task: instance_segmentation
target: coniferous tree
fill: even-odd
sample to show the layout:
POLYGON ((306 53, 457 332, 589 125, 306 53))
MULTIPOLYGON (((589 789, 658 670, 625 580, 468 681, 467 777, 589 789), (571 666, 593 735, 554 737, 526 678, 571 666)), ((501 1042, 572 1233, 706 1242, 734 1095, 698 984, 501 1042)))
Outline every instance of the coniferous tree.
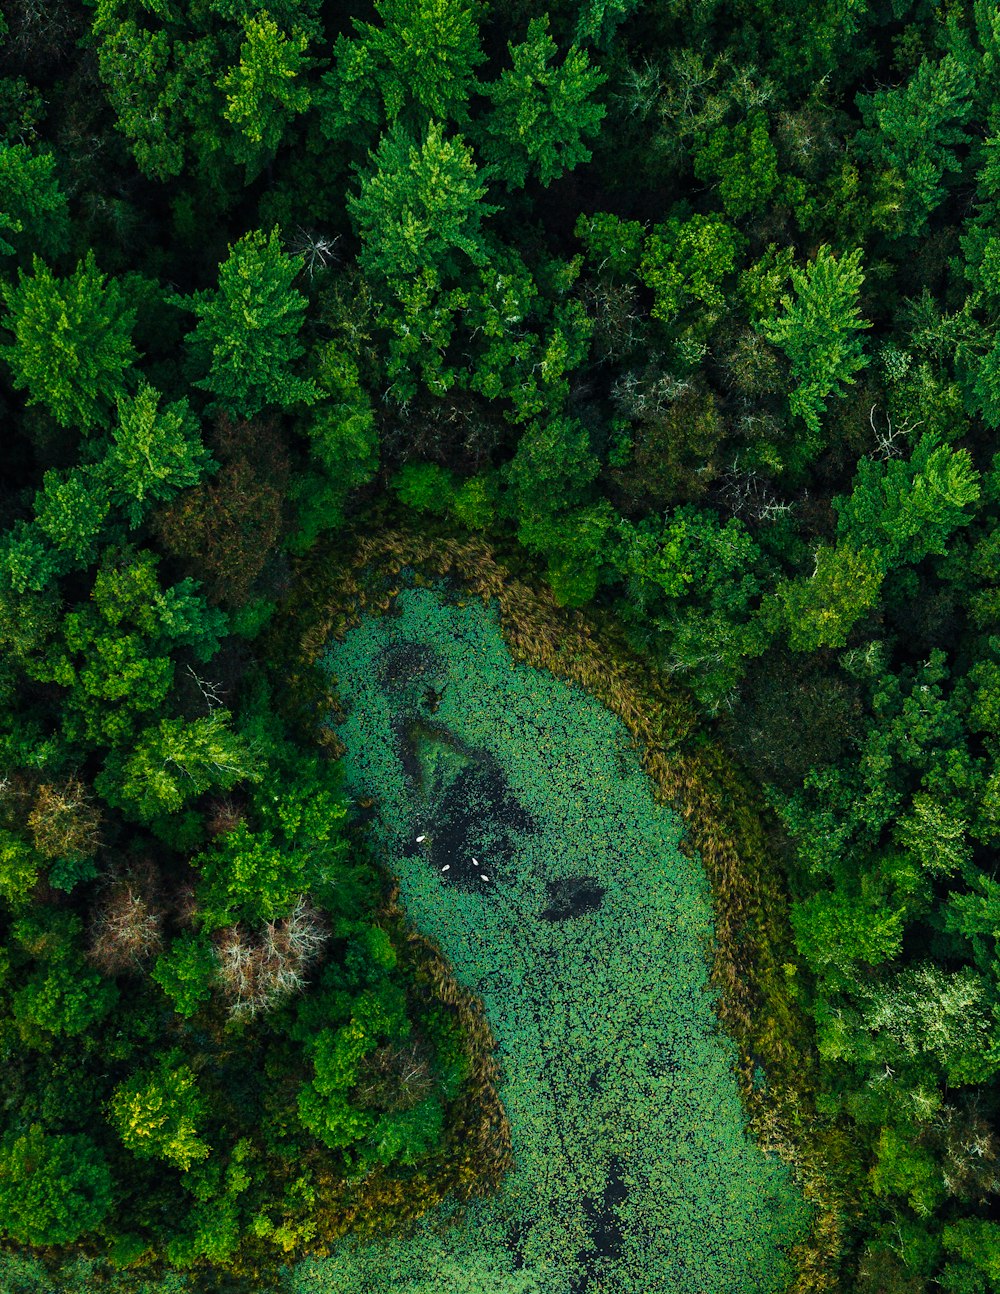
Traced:
POLYGON ((560 64, 552 64, 559 50, 548 32, 548 16, 531 19, 525 41, 518 45, 508 44, 512 67, 503 71, 497 80, 483 87, 494 105, 481 137, 484 157, 511 189, 521 188, 533 174, 544 187, 592 156, 584 141, 596 135, 606 111, 593 97, 606 78, 590 65, 587 53, 573 46, 560 64))
POLYGON ((19 272, 18 285, 1 285, 9 315, 4 325, 14 333, 14 343, 0 350, 13 375, 15 386, 27 392, 28 404, 43 404, 61 425, 87 432, 106 423, 137 354, 130 339, 136 312, 126 307, 120 286, 99 271, 91 250, 70 277, 58 280, 38 257, 34 258, 32 275, 19 272))
POLYGON ((306 298, 293 284, 303 262, 283 252, 277 227, 267 236, 261 230, 251 232, 230 247, 229 258, 220 266, 218 287, 175 301, 196 314, 199 320, 186 340, 194 364, 205 374, 194 383, 214 396, 214 405, 232 415, 250 418, 269 406, 285 409, 319 398, 314 382, 296 375, 293 368, 306 349, 299 338, 306 307, 306 298))

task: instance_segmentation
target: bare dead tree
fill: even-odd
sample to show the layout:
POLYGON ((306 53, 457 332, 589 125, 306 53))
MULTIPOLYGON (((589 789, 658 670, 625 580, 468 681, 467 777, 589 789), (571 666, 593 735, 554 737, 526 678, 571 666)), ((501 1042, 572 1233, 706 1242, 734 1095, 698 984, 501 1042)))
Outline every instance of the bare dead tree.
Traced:
POLYGON ((87 787, 74 776, 61 785, 44 783, 38 787, 33 808, 28 817, 28 826, 31 831, 35 847, 45 858, 71 858, 80 859, 93 857, 100 845, 101 814, 90 798, 87 787))
POLYGON ((311 279, 318 270, 324 269, 339 258, 335 248, 340 236, 329 237, 299 226, 294 237, 290 240, 289 249, 292 255, 303 258, 303 267, 311 279))
POLYGON ((300 896, 288 917, 265 924, 261 931, 252 934, 239 925, 230 926, 219 932, 215 947, 221 985, 229 1003, 230 1015, 235 1019, 250 1019, 271 1009, 288 996, 304 989, 308 970, 319 961, 330 935, 325 918, 304 896, 300 896))
POLYGON ((731 468, 720 476, 717 487, 720 499, 734 516, 757 523, 767 523, 790 511, 792 504, 779 498, 770 482, 753 468, 740 469, 738 454, 731 468))
POLYGON ((913 422, 908 418, 894 428, 889 412, 885 413, 885 427, 877 426, 875 418, 877 405, 873 404, 869 414, 871 428, 875 439, 875 446, 871 456, 884 461, 902 455, 902 439, 921 426, 922 422, 913 422))
POLYGON ((224 690, 221 684, 213 681, 204 679, 197 674, 189 664, 186 669, 205 701, 207 710, 210 714, 214 709, 224 707, 224 690))
POLYGON ((435 1086, 430 1053, 425 1043, 419 1037, 400 1044, 389 1044, 378 1048, 364 1057, 359 1068, 359 1077, 354 1096, 358 1103, 366 1107, 390 1111, 400 1111, 413 1108, 430 1094, 435 1086))
POLYGON ((113 877, 100 896, 91 917, 87 955, 92 964, 107 975, 141 972, 164 948, 163 929, 165 910, 160 896, 158 879, 155 868, 150 862, 135 863, 128 872, 113 877))

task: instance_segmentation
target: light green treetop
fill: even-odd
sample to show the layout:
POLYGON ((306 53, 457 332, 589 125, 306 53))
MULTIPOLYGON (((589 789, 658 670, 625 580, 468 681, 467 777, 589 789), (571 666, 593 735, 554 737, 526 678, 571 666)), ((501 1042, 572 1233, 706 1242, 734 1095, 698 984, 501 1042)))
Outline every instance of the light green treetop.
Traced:
POLYGON ((194 384, 212 393, 217 406, 236 416, 251 417, 270 405, 286 410, 297 404, 314 402, 320 394, 313 383, 294 374, 294 363, 306 349, 298 338, 305 317, 306 297, 293 285, 303 261, 282 251, 277 226, 267 236, 260 230, 252 231, 230 247, 229 258, 220 266, 217 290, 196 292, 189 298, 175 298, 175 303, 193 311, 199 317, 195 328, 186 339, 193 361, 208 373, 194 384))
POLYGON ((141 1159, 160 1159, 185 1171, 196 1161, 208 1157, 211 1149, 199 1134, 206 1112, 205 1101, 198 1091, 196 1077, 188 1065, 178 1064, 179 1054, 160 1055, 158 1067, 137 1073, 116 1088, 110 1106, 110 1118, 124 1145, 141 1159))
POLYGON ((31 276, 20 271, 18 285, 3 285, 2 290, 9 313, 3 324, 14 333, 14 344, 0 349, 0 355, 10 366, 16 388, 28 390, 28 404, 43 404, 60 424, 87 432, 105 423, 136 356, 130 337, 136 312, 125 307, 120 286, 99 271, 91 250, 70 277, 58 280, 36 255, 31 276))
POLYGON ((216 84, 226 93, 225 117, 240 132, 240 143, 234 153, 246 166, 248 178, 252 178, 277 150, 289 120, 309 108, 311 89, 300 79, 308 64, 305 54, 309 41, 308 35, 296 27, 287 35, 265 10, 246 19, 239 60, 216 84))
POLYGON ((201 441, 196 421, 189 411, 186 398, 159 409, 161 394, 145 381, 141 381, 136 396, 122 394, 117 401, 118 420, 111 434, 113 443, 100 468, 114 503, 123 509, 131 526, 137 526, 154 502, 168 502, 178 491, 196 484, 212 461, 201 441))
POLYGON ((99 1225, 110 1209, 113 1196, 111 1176, 105 1158, 86 1135, 50 1135, 37 1122, 20 1135, 9 1134, 0 1145, 0 1231, 22 1244, 43 1245, 69 1245, 99 1225))
POLYGON ((348 208, 363 242, 359 260, 365 272, 376 279, 405 280, 428 271, 437 282, 459 273, 469 264, 481 265, 488 259, 480 223, 496 209, 483 202, 487 189, 480 181, 471 148, 459 137, 447 138, 440 122, 432 122, 419 144, 398 124, 384 136, 372 157, 374 169, 362 176, 359 195, 348 198, 348 208))
POLYGON ((324 77, 325 95, 321 103, 322 130, 332 139, 356 137, 359 127, 371 127, 401 119, 421 131, 432 118, 464 124, 468 120, 467 101, 474 88, 474 69, 485 59, 479 44, 478 4, 460 0, 378 0, 375 7, 383 23, 381 27, 355 20, 356 38, 341 36, 334 47, 335 68, 324 77))
POLYGON ((781 313, 766 320, 761 330, 766 338, 786 352, 797 385, 788 399, 792 413, 800 416, 812 433, 819 433, 819 420, 829 394, 840 394, 843 384, 854 382, 854 375, 867 364, 859 332, 871 325, 860 317, 858 298, 864 280, 859 249, 837 258, 827 245, 823 245, 805 269, 792 269, 793 296, 785 294, 781 299, 781 313))

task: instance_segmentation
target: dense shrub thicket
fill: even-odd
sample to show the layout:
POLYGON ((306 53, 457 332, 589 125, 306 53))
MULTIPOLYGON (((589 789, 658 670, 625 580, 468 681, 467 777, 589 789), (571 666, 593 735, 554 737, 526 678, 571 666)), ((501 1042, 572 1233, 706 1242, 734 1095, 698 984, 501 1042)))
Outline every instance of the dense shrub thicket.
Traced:
POLYGON ((769 795, 784 831, 800 1004, 815 1022, 821 1111, 850 1147, 861 1199, 842 1274, 859 1291, 979 1293, 1000 1287, 998 1092, 1000 1061, 1000 888, 992 862, 1000 836, 1000 458, 997 101, 1000 13, 988 0, 554 0, 545 14, 523 1, 388 0, 354 11, 316 1, 10 0, 0 21, 0 713, 0 919, 5 1100, 0 1135, 0 1230, 14 1242, 49 1247, 83 1241, 128 1263, 156 1251, 180 1265, 305 1244, 318 1197, 348 1226, 365 1208, 341 1193, 354 1174, 383 1182, 364 1207, 385 1213, 407 1175, 432 1195, 455 1156, 422 1170, 426 1128, 383 1083, 373 1107, 345 1095, 346 1075, 367 1056, 386 1066, 412 1031, 424 1037, 442 1120, 459 1119, 455 1039, 443 1035, 381 908, 379 877, 344 835, 333 766, 310 745, 310 716, 290 711, 259 637, 291 583, 292 562, 388 491, 409 509, 514 545, 542 566, 560 603, 608 610, 656 668, 685 685, 769 795))

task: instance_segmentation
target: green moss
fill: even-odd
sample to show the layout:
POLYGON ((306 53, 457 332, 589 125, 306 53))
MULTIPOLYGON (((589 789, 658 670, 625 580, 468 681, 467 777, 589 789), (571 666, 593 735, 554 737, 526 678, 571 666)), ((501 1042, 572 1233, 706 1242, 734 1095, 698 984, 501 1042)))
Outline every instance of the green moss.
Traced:
POLYGON ((780 1291, 792 1276, 784 1251, 805 1233, 809 1213, 787 1167, 748 1138, 734 1074, 735 1047, 718 1026, 709 979, 712 902, 702 865, 681 853, 678 818, 657 804, 623 724, 580 688, 511 659, 492 608, 450 603, 430 590, 405 590, 389 616, 365 618, 328 656, 347 713, 338 732, 346 745, 346 792, 359 800, 378 794, 374 831, 400 881, 402 901, 416 926, 443 947, 461 983, 480 994, 498 1043, 517 1166, 498 1197, 473 1203, 457 1227, 446 1209, 423 1220, 413 1237, 339 1246, 329 1258, 305 1262, 287 1276, 290 1294, 353 1294, 357 1290, 403 1294, 568 1294, 573 1289, 642 1294, 654 1287, 680 1294, 780 1291))

